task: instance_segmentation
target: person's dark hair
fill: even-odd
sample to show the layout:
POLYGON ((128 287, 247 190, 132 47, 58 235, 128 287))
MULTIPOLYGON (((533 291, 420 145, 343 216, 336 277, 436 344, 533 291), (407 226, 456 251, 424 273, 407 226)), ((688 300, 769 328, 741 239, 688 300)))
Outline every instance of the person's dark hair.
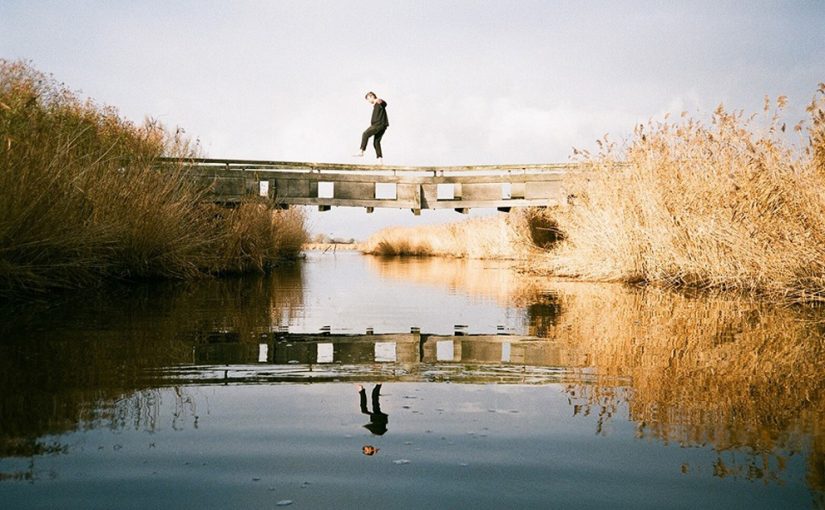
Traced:
POLYGON ((365 99, 368 99, 370 96, 378 98, 377 97, 377 96, 374 92, 370 91, 365 95, 365 99))

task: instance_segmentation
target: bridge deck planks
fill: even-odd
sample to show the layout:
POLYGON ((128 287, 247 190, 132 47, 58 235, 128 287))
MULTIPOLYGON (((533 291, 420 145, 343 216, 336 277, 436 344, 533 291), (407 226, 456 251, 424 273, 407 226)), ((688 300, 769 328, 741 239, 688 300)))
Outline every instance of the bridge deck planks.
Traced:
POLYGON ((564 175, 577 169, 576 164, 482 165, 434 167, 384 166, 250 160, 204 159, 175 160, 166 158, 160 161, 160 167, 182 165, 198 182, 211 187, 210 200, 222 203, 235 203, 258 194, 259 183, 266 181, 269 187, 267 198, 276 206, 304 205, 317 206, 322 210, 335 206, 376 208, 429 209, 456 209, 465 212, 471 208, 502 208, 557 205, 566 201, 563 183, 564 175), (395 184, 396 198, 376 198, 376 186, 378 184, 395 184), (438 185, 451 185, 454 189, 454 197, 438 199, 438 185), (319 197, 319 187, 323 184, 327 189, 330 182, 334 190, 332 197, 319 197))

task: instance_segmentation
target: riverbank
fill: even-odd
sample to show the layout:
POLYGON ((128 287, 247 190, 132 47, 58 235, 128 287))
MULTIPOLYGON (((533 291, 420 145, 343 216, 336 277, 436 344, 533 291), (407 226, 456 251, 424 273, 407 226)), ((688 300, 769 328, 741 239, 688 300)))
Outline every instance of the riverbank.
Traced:
POLYGON ((444 256, 462 258, 490 258, 518 260, 541 256, 553 238, 552 222, 548 223, 546 216, 535 210, 528 209, 500 215, 472 219, 448 224, 385 228, 368 238, 361 246, 361 251, 367 254, 385 256, 444 256))
POLYGON ((105 280, 129 280, 163 278, 190 278, 209 274, 263 271, 280 258, 297 256, 307 236, 301 211, 273 211, 252 201, 230 210, 201 202, 205 191, 185 176, 182 167, 159 171, 152 163, 159 156, 187 157, 195 155, 199 149, 178 129, 171 133, 156 121, 148 119, 140 126, 120 117, 116 109, 82 98, 51 77, 25 63, 0 60, 0 296, 59 289, 94 286, 105 280))
POLYGON ((651 122, 637 127, 621 148, 606 139, 599 141, 600 153, 577 152, 573 155, 581 164, 582 172, 567 178, 569 206, 526 213, 527 222, 488 218, 445 226, 413 228, 378 234, 366 242, 366 253, 428 255, 476 256, 475 243, 502 222, 510 222, 517 232, 490 238, 481 257, 518 255, 530 271, 587 280, 661 284, 665 286, 745 291, 789 302, 817 302, 825 300, 825 84, 821 85, 809 107, 810 121, 791 128, 780 118, 786 98, 766 102, 763 115, 746 117, 743 112, 731 113, 719 106, 707 124, 683 114, 678 121, 651 122), (538 227, 557 236, 542 249, 524 249, 515 239, 530 239, 538 227), (789 142, 791 129, 799 135, 799 146, 789 142), (447 240, 447 249, 427 248, 437 245, 436 239, 447 240), (427 239, 420 250, 416 240, 427 239))

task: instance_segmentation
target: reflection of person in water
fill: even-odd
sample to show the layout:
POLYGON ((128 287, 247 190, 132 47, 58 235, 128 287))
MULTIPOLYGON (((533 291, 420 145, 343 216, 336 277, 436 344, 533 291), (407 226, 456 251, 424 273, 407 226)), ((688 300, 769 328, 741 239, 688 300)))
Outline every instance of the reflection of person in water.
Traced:
POLYGON ((360 409, 362 413, 370 416, 370 423, 363 426, 376 435, 382 435, 387 432, 388 415, 381 412, 380 405, 380 394, 381 384, 376 384, 372 392, 372 413, 367 408, 367 400, 365 387, 357 384, 357 388, 360 398, 360 409))

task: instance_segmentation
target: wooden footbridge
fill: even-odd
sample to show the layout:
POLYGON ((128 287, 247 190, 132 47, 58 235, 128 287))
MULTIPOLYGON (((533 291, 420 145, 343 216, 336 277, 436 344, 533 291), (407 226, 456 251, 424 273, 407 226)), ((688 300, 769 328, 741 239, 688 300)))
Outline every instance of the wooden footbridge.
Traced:
POLYGON ((161 165, 183 165, 192 176, 209 188, 208 200, 232 206, 252 196, 264 197, 276 208, 287 208, 293 205, 316 206, 323 212, 334 206, 361 207, 372 213, 375 207, 409 209, 417 215, 423 209, 452 209, 466 214, 471 208, 495 208, 508 212, 512 207, 547 206, 565 204, 568 198, 561 184, 564 174, 576 168, 575 164, 491 165, 473 166, 387 166, 224 159, 181 159, 162 158, 161 165))

